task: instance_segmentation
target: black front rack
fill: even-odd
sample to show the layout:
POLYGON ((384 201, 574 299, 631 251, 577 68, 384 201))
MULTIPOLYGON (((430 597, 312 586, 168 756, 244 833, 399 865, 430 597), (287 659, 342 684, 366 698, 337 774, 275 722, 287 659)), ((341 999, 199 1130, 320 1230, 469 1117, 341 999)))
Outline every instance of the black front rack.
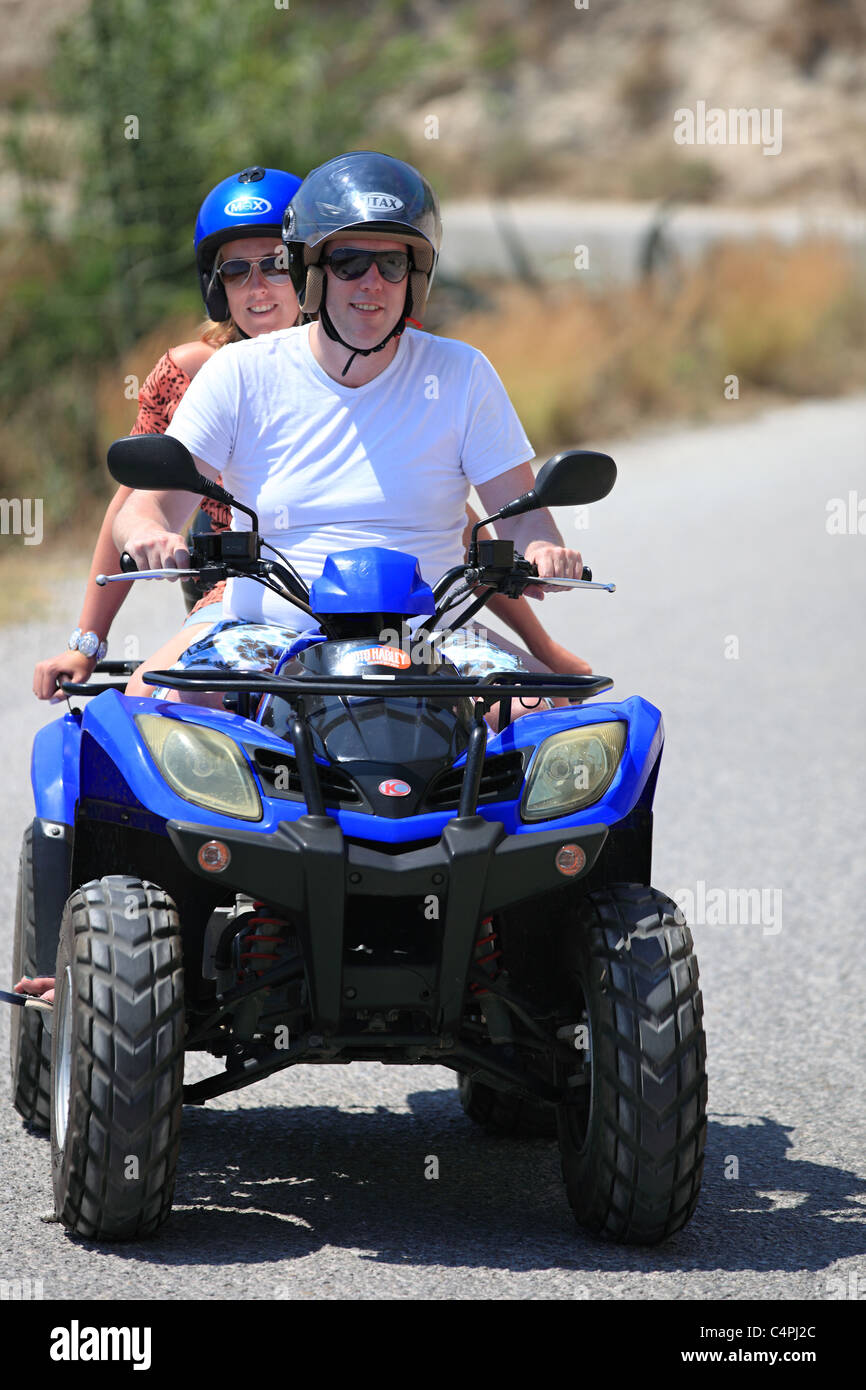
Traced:
MULTIPOLYGON (((473 696, 484 701, 485 710, 498 702, 510 706, 512 699, 566 696, 571 703, 579 703, 613 687, 613 678, 601 676, 547 676, 541 673, 493 672, 477 677, 443 677, 339 676, 301 679, 275 676, 264 672, 227 670, 222 668, 198 668, 192 673, 176 669, 147 671, 142 674, 143 683, 193 692, 205 690, 238 694, 274 694, 290 700, 307 695, 327 694, 357 697, 392 696, 441 696, 448 699, 473 696)), ((94 696, 109 690, 123 691, 126 680, 98 681, 92 679, 87 682, 61 682, 60 689, 67 694, 94 696)), ((140 667, 140 661, 103 661, 95 667, 93 675, 129 677, 140 667)), ((507 723, 511 712, 506 709, 503 714, 507 723)))
POLYGON ((144 683, 182 690, 272 694, 293 701, 307 695, 331 695, 356 697, 439 696, 446 698, 474 697, 483 701, 486 708, 504 700, 566 696, 570 703, 579 703, 612 687, 612 678, 601 676, 548 676, 542 673, 492 672, 482 676, 428 677, 403 677, 378 674, 369 676, 285 677, 256 671, 231 671, 215 668, 198 668, 192 672, 174 669, 158 671, 151 670, 142 674, 144 683))

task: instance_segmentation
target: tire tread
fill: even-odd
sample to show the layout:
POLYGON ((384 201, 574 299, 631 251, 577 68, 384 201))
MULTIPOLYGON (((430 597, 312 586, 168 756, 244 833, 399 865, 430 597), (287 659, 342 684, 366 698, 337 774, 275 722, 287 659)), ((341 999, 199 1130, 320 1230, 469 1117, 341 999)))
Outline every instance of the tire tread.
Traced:
MULTIPOLYGON (((33 1009, 16 1009, 11 1027, 18 1030, 17 1066, 14 1049, 10 1049, 13 1106, 18 1113, 33 1129, 46 1131, 50 1124, 50 1088, 51 1038, 41 1011, 33 1009)), ((21 912, 20 931, 17 921, 12 970, 15 977, 36 977, 36 928, 33 889, 33 828, 30 824, 24 833, 19 862, 19 901, 15 912, 21 912)))
POLYGON ((67 1228, 82 1236, 106 1240, 136 1239, 154 1233, 170 1215, 180 1139, 182 1104, 184 1017, 180 929, 173 901, 156 885, 125 876, 111 876, 85 884, 68 901, 64 918, 79 987, 73 1031, 78 1037, 65 1150, 55 1156, 55 1190, 58 1216, 67 1228), (126 1178, 124 1170, 133 1154, 139 1162, 137 1179, 126 1178), (137 897, 139 912, 133 919, 123 912, 131 895, 137 897))
POLYGON ((702 1023, 703 1009, 691 933, 672 918, 674 904, 658 891, 643 885, 616 884, 588 896, 581 922, 570 926, 568 932, 585 932, 591 970, 600 970, 600 1018, 593 1030, 595 1065, 593 1112, 598 1110, 592 1155, 578 1161, 563 1108, 560 1112, 562 1167, 570 1204, 580 1225, 615 1241, 654 1245, 677 1231, 690 1219, 699 1197, 706 1130, 706 1046, 702 1023), (642 991, 647 982, 660 997, 657 1006, 648 1005, 642 991), (658 1045, 648 1057, 647 1038, 653 1034, 658 1045), (673 1090, 671 1100, 662 1099, 663 1092, 673 1090), (687 963, 687 971, 675 969, 680 962, 687 963))

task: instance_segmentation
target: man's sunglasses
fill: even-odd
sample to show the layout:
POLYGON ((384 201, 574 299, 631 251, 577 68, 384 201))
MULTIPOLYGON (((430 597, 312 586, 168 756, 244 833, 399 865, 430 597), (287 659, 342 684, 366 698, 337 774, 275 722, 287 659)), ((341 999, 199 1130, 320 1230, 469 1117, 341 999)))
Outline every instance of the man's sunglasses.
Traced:
POLYGON ((261 274, 267 281, 277 284, 285 282, 290 273, 286 264, 284 255, 272 255, 250 259, 232 258, 223 262, 216 269, 224 285, 244 286, 250 278, 254 266, 258 266, 261 274))
POLYGON ((334 250, 327 256, 322 258, 321 264, 330 267, 335 275, 342 280, 349 281, 360 279, 374 262, 383 279, 390 283, 398 283, 406 277, 410 264, 408 252, 398 251, 374 251, 360 250, 349 247, 342 247, 334 250))

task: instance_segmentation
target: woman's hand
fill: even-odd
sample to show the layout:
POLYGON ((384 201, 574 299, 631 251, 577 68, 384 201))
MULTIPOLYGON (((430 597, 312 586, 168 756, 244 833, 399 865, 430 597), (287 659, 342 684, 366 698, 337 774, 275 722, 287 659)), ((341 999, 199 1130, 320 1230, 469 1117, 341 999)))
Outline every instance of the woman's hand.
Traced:
POLYGON ((24 977, 12 987, 14 992, 40 998, 47 1003, 53 1003, 55 995, 55 977, 39 977, 32 979, 24 977))
POLYGON ((60 681, 83 682, 89 679, 97 663, 97 656, 88 657, 76 650, 67 649, 57 656, 38 663, 34 670, 33 691, 37 698, 56 703, 66 697, 58 689, 60 681))

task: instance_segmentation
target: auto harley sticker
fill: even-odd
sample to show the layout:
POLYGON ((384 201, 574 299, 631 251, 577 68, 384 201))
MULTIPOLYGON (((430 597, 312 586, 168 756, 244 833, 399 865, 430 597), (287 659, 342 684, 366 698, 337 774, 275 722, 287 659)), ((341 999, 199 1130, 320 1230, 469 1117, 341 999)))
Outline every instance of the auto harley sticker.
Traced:
POLYGON ((365 664, 385 665, 401 669, 405 669, 411 666, 410 655, 398 647, 384 646, 376 646, 363 649, 352 654, 356 661, 365 664))
POLYGON ((378 786, 378 790, 382 795, 391 796, 405 796, 411 793, 411 788, 409 784, 402 780, 398 779, 389 779, 381 782, 378 786))

